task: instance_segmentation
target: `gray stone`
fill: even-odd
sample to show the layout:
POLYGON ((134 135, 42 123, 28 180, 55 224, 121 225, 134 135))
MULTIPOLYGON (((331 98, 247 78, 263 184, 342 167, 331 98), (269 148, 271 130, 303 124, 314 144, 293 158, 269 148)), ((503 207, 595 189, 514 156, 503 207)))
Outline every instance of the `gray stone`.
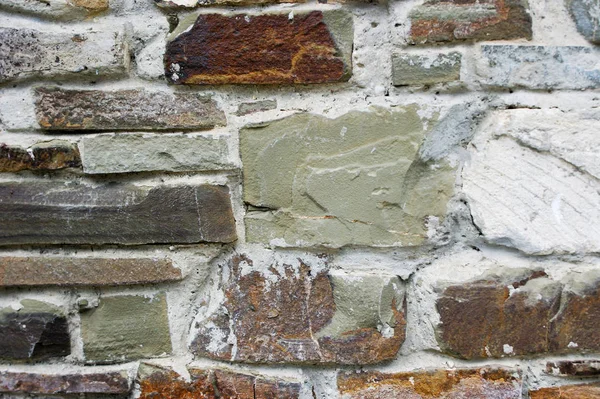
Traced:
POLYGON ((129 57, 127 45, 122 32, 87 32, 78 34, 45 32, 29 29, 0 28, 0 83, 21 78, 60 77, 92 76, 96 77, 117 76, 123 76, 127 74, 129 67, 129 57))
POLYGON ((132 295, 126 295, 101 298, 98 308, 80 313, 84 355, 87 362, 96 363, 113 363, 149 357, 155 357, 171 353, 171 342, 166 297, 165 293, 159 293, 150 298, 132 295))
POLYGON ((247 240, 283 246, 312 246, 341 247, 346 245, 406 246, 423 244, 427 236, 426 221, 429 216, 441 217, 445 215, 447 201, 453 193, 455 170, 444 160, 437 162, 425 162, 418 157, 419 148, 428 132, 435 124, 434 117, 425 124, 418 113, 419 107, 413 105, 402 108, 392 109, 375 108, 370 112, 351 112, 335 119, 307 114, 299 114, 261 126, 244 128, 240 133, 240 147, 244 170, 244 200, 251 206, 246 217, 247 240))
POLYGON ((419 85, 427 85, 455 81, 460 79, 460 74, 462 55, 463 54, 456 52, 446 54, 428 55, 392 54, 392 78, 394 86, 419 85))
POLYGON ((261 100, 263 101, 249 102, 241 103, 238 108, 236 112, 236 116, 242 116, 257 112, 272 110, 277 108, 277 100, 261 100))
POLYGON ((38 360, 55 357, 62 357, 70 354, 70 342, 69 329, 65 315, 60 309, 53 305, 35 300, 22 300, 20 309, 16 310, 10 307, 0 309, 0 359, 11 360, 38 360))
POLYGON ((477 70, 481 83, 487 86, 506 88, 521 88, 539 90, 564 89, 592 89, 600 87, 600 65, 598 61, 600 57, 600 50, 588 47, 570 46, 557 47, 551 46, 488 45, 481 45, 482 57, 477 66, 477 70))
POLYGON ((210 137, 204 136, 164 135, 118 134, 116 135, 103 135, 85 138, 81 141, 83 151, 82 160, 84 172, 88 174, 119 173, 150 171, 170 171, 174 172, 189 171, 202 171, 236 169, 229 159, 227 140, 226 136, 210 137))
POLYGON ((130 392, 131 384, 127 371, 115 371, 94 373, 86 372, 80 372, 68 374, 46 374, 36 373, 4 371, 0 373, 0 392, 6 393, 25 394, 55 395, 62 394, 70 395, 77 394, 85 394, 86 399, 88 394, 117 395, 126 395, 130 392))
POLYGON ((91 130, 170 130, 193 129, 210 129, 217 125, 226 125, 226 119, 224 114, 210 97, 196 93, 174 93, 140 90, 136 89, 113 91, 89 90, 65 90, 58 88, 39 88, 35 90, 36 96, 36 115, 40 126, 47 130, 76 130, 80 131, 91 130))
POLYGON ((236 240, 235 226, 228 187, 215 185, 146 187, 129 185, 112 184, 93 187, 74 183, 44 182, 0 183, 0 211, 3 219, 0 225, 0 245, 23 244, 109 244, 231 242, 236 240))
POLYGON ((41 1, 37 0, 0 0, 0 9, 25 14, 32 14, 44 18, 49 18, 63 20, 70 20, 83 19, 89 17, 106 10, 109 8, 109 0, 45 0, 41 1))
POLYGON ((596 44, 600 44, 600 0, 567 0, 567 6, 576 24, 578 31, 589 41, 596 44))

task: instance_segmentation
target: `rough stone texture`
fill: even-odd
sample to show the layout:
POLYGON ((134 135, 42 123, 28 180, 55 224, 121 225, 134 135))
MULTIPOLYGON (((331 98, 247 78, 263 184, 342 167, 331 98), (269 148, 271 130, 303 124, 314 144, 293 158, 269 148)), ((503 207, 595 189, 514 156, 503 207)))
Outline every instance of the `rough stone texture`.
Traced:
POLYGON ((83 138, 81 142, 83 151, 83 171, 89 174, 141 172, 146 171, 170 171, 174 172, 191 171, 232 170, 236 168, 229 160, 229 153, 226 136, 210 137, 205 136, 165 135, 111 134, 83 138))
POLYGON ((129 67, 129 57, 127 45, 122 32, 88 32, 77 34, 44 32, 23 28, 18 29, 10 28, 0 28, 0 83, 20 78, 45 77, 56 77, 97 76, 101 77, 126 75, 129 67))
POLYGON ((171 352, 171 341, 168 318, 166 296, 163 292, 148 298, 141 296, 125 295, 101 298, 98 308, 80 313, 84 355, 87 362, 98 363, 108 363, 121 362, 143 358, 160 356, 171 352))
POLYGON ((351 75, 351 58, 353 38, 352 15, 342 10, 331 10, 294 13, 291 19, 289 13, 254 15, 241 14, 230 16, 215 14, 192 15, 180 23, 167 47, 164 59, 166 75, 170 83, 181 84, 294 84, 335 82, 348 80, 351 75))
POLYGON ((237 399, 298 399, 300 390, 300 383, 291 381, 238 373, 221 369, 212 370, 190 369, 191 382, 187 382, 172 370, 142 364, 138 378, 141 390, 141 399, 169 399, 173 398, 190 399, 216 399, 220 398, 237 399))
POLYGON ((210 97, 195 93, 172 93, 134 89, 115 91, 85 90, 68 90, 57 88, 39 88, 35 90, 36 96, 36 113, 39 125, 46 130, 162 130, 207 129, 226 124, 225 116, 210 97))
POLYGON ((90 394, 125 395, 129 393, 130 389, 130 381, 127 372, 79 373, 66 374, 62 375, 56 374, 44 374, 21 372, 10 372, 4 371, 0 373, 0 392, 7 393, 18 393, 51 395, 62 394, 90 394))
POLYGON ((471 149, 471 160, 463 172, 463 189, 471 209, 473 220, 481 231, 486 240, 494 244, 513 247, 530 254, 600 252, 600 199, 598 195, 600 171, 598 150, 600 143, 596 132, 600 126, 600 116, 597 112, 565 114, 557 110, 533 110, 523 109, 497 112, 488 120, 482 135, 478 136, 471 149))
POLYGON ((519 373, 515 370, 486 368, 478 369, 436 370, 420 372, 387 374, 376 372, 347 372, 338 374, 338 388, 342 399, 458 399, 462 398, 479 399, 521 399, 521 379, 519 373))
POLYGON ((55 357, 62 357, 70 354, 70 341, 69 330, 66 317, 62 311, 56 307, 47 303, 33 300, 22 300, 20 309, 16 310, 10 307, 0 309, 0 359, 9 360, 40 360, 55 357))
POLYGON ((77 168, 81 167, 81 160, 79 151, 76 145, 62 140, 54 140, 47 142, 38 143, 27 149, 17 146, 11 146, 4 144, 0 144, 0 172, 16 172, 24 170, 54 170, 73 167, 77 168))
POLYGON ((252 363, 280 363, 371 364, 393 359, 405 338, 404 299, 403 286, 396 276, 364 273, 346 274, 329 274, 325 271, 314 270, 300 261, 298 265, 273 264, 265 274, 253 269, 252 260, 244 256, 236 256, 231 260, 223 274, 224 301, 217 311, 197 323, 196 337, 192 344, 192 349, 198 356, 206 356, 214 359, 252 363))
POLYGON ((109 8, 109 0, 46 0, 42 1, 28 0, 0 0, 0 9, 11 11, 23 14, 32 14, 44 18, 60 19, 67 20, 82 19, 92 16, 109 8))
POLYGON ((158 6, 164 8, 181 8, 185 9, 194 8, 200 6, 245 6, 262 5, 282 3, 302 3, 307 0, 155 0, 158 6))
POLYGON ((546 365, 546 373, 566 377, 596 377, 600 376, 600 360, 566 360, 564 361, 548 362, 546 365))
POLYGON ((547 277, 544 272, 525 269, 499 269, 494 272, 469 282, 444 288, 437 302, 437 309, 439 313, 438 338, 440 346, 445 353, 465 359, 494 358, 548 353, 593 352, 600 350, 600 335, 595 327, 600 313, 600 272, 572 273, 559 282, 547 277))
POLYGON ((395 86, 418 85, 425 85, 455 81, 460 79, 460 72, 461 68, 462 54, 457 52, 453 52, 446 54, 428 55, 392 54, 392 81, 395 86))
POLYGON ((253 113, 265 111, 272 110, 277 108, 277 100, 261 100, 263 101, 249 102, 240 104, 236 112, 236 116, 242 116, 247 115, 253 113))
POLYGON ((244 201, 252 206, 245 217, 247 241, 282 246, 313 246, 340 247, 346 245, 407 246, 423 244, 427 236, 426 221, 429 216, 444 217, 446 204, 453 192, 455 172, 445 160, 426 162, 418 157, 419 147, 435 122, 429 119, 425 130, 417 105, 394 109, 375 108, 369 112, 351 112, 334 119, 308 114, 299 114, 277 121, 243 129, 240 133, 240 149, 244 170, 244 201))
POLYGON ((532 39, 532 22, 527 2, 526 0, 427 0, 424 4, 416 7, 409 15, 411 26, 409 37, 409 43, 416 44, 450 42, 469 40, 479 41, 486 40, 532 39))
POLYGON ((177 281, 183 278, 180 269, 175 268, 170 260, 145 258, 119 259, 84 258, 14 257, 0 257, 0 287, 62 286, 113 286, 177 281))
POLYGON ((529 393, 529 399, 600 399, 600 384, 584 384, 580 385, 570 385, 548 388, 543 388, 536 390, 531 390, 529 393))
POLYGON ((597 62, 600 56, 600 50, 589 47, 567 46, 560 47, 550 46, 491 45, 481 45, 481 52, 482 56, 477 65, 477 72, 480 76, 482 84, 494 87, 511 88, 523 88, 537 90, 568 89, 580 90, 600 87, 600 67, 597 62))
POLYGON ((586 39, 595 44, 600 44, 600 2, 597 0, 566 0, 566 3, 571 15, 575 22, 578 30, 586 39))
POLYGON ((0 183, 0 212, 3 216, 3 222, 0 226, 0 244, 104 244, 108 243, 127 244, 162 243, 232 242, 236 240, 235 226, 228 187, 215 185, 142 187, 124 184, 103 185, 96 187, 73 183, 69 184, 39 181, 23 183, 0 183))

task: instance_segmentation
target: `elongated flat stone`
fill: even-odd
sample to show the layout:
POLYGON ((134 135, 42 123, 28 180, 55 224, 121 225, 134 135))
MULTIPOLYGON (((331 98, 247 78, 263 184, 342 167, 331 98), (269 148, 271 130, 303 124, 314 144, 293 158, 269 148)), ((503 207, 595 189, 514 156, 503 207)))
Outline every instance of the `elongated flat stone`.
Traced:
POLYGON ((131 382, 126 371, 115 371, 99 373, 90 373, 90 372, 66 374, 48 374, 4 371, 0 373, 0 392, 9 393, 41 394, 45 395, 70 394, 90 394, 125 395, 129 393, 131 388, 131 382))
POLYGON ((9 146, 4 144, 0 144, 0 172, 16 172, 24 170, 54 170, 72 167, 76 168, 81 167, 81 160, 79 151, 76 145, 65 141, 57 140, 53 140, 48 142, 38 143, 27 149, 17 146, 9 146))
POLYGON ((231 242, 236 239, 235 227, 228 187, 215 185, 142 187, 130 185, 106 185, 97 187, 51 182, 0 183, 0 213, 4 216, 0 228, 0 245, 17 244, 108 244, 231 242))
POLYGON ((425 85, 455 81, 460 79, 460 74, 462 55, 456 51, 448 54, 419 55, 403 54, 396 54, 392 55, 392 77, 394 86, 416 85, 421 84, 425 85))
POLYGON ((353 26, 351 14, 341 10, 322 11, 288 13, 253 15, 241 14, 230 16, 218 14, 203 14, 191 16, 180 23, 173 35, 173 40, 168 43, 164 59, 166 76, 171 84, 291 84, 336 82, 348 80, 351 75, 351 59, 353 36, 353 26))
POLYGON ((49 88, 39 88, 35 90, 36 102, 36 113, 39 125, 45 130, 162 130, 207 129, 226 124, 225 116, 213 100, 204 95, 195 93, 172 93, 142 90, 138 89, 114 91, 88 90, 68 90, 53 87, 49 88))
POLYGON ((85 258, 16 257, 0 257, 0 287, 51 286, 109 286, 141 284, 176 281, 182 279, 181 270, 174 267, 170 260, 162 259, 139 258, 125 259, 85 258))
POLYGON ((62 311, 54 305, 34 300, 22 300, 20 309, 16 310, 11 307, 0 309, 0 359, 25 361, 30 360, 38 360, 56 357, 62 357, 70 354, 70 342, 69 329, 66 317, 62 311))
POLYGON ((172 136, 160 135, 116 134, 118 135, 104 135, 83 138, 81 142, 83 153, 83 166, 84 172, 89 174, 137 172, 148 171, 204 171, 234 169, 235 167, 229 160, 227 137, 223 136, 216 137, 196 136, 191 137, 183 135, 172 136))
POLYGON ((35 15, 39 17, 63 20, 76 20, 85 18, 106 10, 109 8, 109 0, 46 0, 42 1, 20 0, 0 0, 0 9, 19 13, 35 15))
POLYGON ((121 76, 126 75, 129 67, 129 55, 123 32, 88 32, 76 34, 43 32, 24 28, 0 28, 0 83, 21 78, 35 78, 67 76, 72 77, 81 75, 86 76, 121 76))
POLYGON ((531 390, 528 396, 532 399, 596 399, 600 398, 600 383, 595 383, 593 384, 566 385, 546 388, 542 388, 535 390, 531 390))
POLYGON ((263 5, 279 3, 302 3, 307 0, 157 0, 156 3, 159 7, 164 8, 190 9, 192 8, 204 6, 242 6, 263 5))

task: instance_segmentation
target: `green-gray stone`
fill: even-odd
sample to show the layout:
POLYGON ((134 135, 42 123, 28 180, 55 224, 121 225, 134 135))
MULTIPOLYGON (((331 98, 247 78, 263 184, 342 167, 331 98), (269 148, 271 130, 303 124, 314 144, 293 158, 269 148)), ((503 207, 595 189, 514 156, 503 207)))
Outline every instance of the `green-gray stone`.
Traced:
POLYGON ((170 353, 172 349, 171 344, 166 298, 165 293, 160 293, 151 298, 141 296, 127 295, 101 298, 98 308, 81 313, 81 325, 84 354, 87 362, 96 363, 112 363, 159 356, 170 353))
POLYGON ((419 149, 427 133, 435 124, 436 116, 428 118, 419 116, 420 107, 413 105, 393 109, 375 108, 368 112, 352 111, 335 119, 309 114, 299 114, 268 124, 246 127, 240 131, 240 148, 244 171, 244 199, 250 206, 246 219, 247 241, 284 246, 310 246, 341 247, 347 245, 385 246, 408 246, 421 244, 426 238, 425 222, 428 216, 444 217, 447 202, 453 191, 455 170, 443 160, 424 162, 418 156, 419 149))
POLYGON ((462 55, 456 51, 448 54, 439 54, 436 56, 430 56, 403 54, 394 54, 392 57, 392 78, 394 86, 421 85, 449 82, 459 80, 460 76, 461 63, 462 55))

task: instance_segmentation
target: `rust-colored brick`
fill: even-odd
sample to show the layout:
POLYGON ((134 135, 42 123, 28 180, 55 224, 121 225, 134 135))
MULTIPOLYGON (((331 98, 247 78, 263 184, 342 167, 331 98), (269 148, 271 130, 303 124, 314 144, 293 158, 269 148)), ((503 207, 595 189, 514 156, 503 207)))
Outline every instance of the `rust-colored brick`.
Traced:
POLYGON ((548 388, 543 388, 538 390, 530 391, 530 399, 600 399, 600 384, 595 384, 573 385, 548 388))

